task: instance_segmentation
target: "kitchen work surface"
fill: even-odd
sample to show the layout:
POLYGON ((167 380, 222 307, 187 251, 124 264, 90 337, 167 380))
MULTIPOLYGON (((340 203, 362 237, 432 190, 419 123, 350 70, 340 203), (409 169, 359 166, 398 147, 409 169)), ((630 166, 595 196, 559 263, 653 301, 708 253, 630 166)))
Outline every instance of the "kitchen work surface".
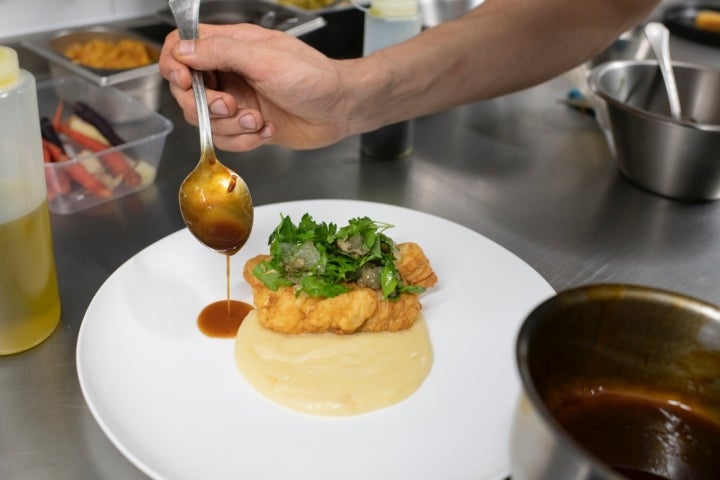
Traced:
MULTIPOLYGON (((720 304, 720 202, 685 203, 669 200, 637 188, 621 176, 593 117, 561 104, 571 86, 560 78, 531 89, 491 101, 481 102, 416 120, 415 153, 400 161, 379 161, 359 157, 359 139, 354 137, 320 150, 298 152, 272 146, 241 154, 222 153, 223 160, 246 180, 258 209, 279 203, 329 199, 369 202, 414 210, 409 220, 423 214, 469 233, 502 254, 485 259, 431 222, 421 238, 432 237, 432 249, 444 248, 476 267, 486 289, 498 288, 494 299, 503 299, 511 289, 504 282, 487 282, 488 277, 506 278, 505 256, 539 279, 529 304, 554 290, 597 282, 635 283, 677 291, 720 304)), ((95 298, 120 285, 122 297, 135 299, 121 308, 149 313, 157 306, 152 297, 167 271, 183 271, 211 253, 181 242, 182 252, 163 259, 163 269, 142 262, 149 247, 177 241, 184 233, 177 201, 178 186, 198 160, 197 129, 186 124, 178 107, 165 89, 158 113, 173 121, 154 184, 141 191, 77 213, 51 216, 62 305, 61 325, 47 341, 26 353, 0 358, 0 479, 145 479, 158 472, 147 464, 163 454, 162 444, 146 445, 134 429, 156 405, 157 398, 132 396, 138 417, 121 423, 130 430, 121 432, 107 422, 101 428, 81 391, 75 351, 86 312, 104 314, 90 321, 82 341, 111 342, 98 327, 122 310, 88 309, 95 298), (131 463, 116 445, 123 443, 124 453, 144 455, 131 463), (146 292, 138 282, 150 282, 146 292), (149 265, 157 277, 143 270, 149 265)), ((138 385, 114 363, 123 359, 131 370, 143 371, 139 362, 148 361, 147 376, 169 360, 162 354, 173 334, 194 335, 197 331, 177 331, 158 317, 153 334, 158 343, 157 356, 150 355, 152 342, 143 336, 135 346, 124 335, 117 338, 126 343, 116 359, 105 357, 93 366, 86 363, 91 350, 80 349, 80 360, 89 375, 95 407, 121 382, 138 385), (108 367, 107 378, 97 368, 108 367)), ((477 359, 491 353, 508 362, 513 358, 511 339, 527 304, 508 301, 509 316, 499 344, 477 338, 477 359)), ((206 270, 197 269, 197 279, 170 277, 202 289, 216 285, 218 300, 224 295, 222 258, 216 258, 217 278, 206 281, 206 270)), ((485 388, 491 399, 495 381, 517 389, 516 373, 504 365, 501 381, 488 374, 485 388)), ((428 312, 436 311, 439 302, 468 302, 440 289, 428 294, 428 312)), ((183 418, 177 418, 175 442, 188 442, 200 449, 204 440, 182 432, 183 418)), ((451 450, 456 437, 441 429, 441 436, 425 439, 451 450)), ((486 447, 479 438, 476 445, 457 445, 481 459, 486 447)), ((447 413, 438 411, 417 419, 417 429, 447 413)), ((482 478, 500 480, 509 472, 491 467, 482 478)), ((440 446, 435 452, 436 467, 453 455, 440 446)), ((452 286, 454 271, 438 263, 437 268, 452 286)), ((407 231, 400 215, 390 236, 407 231)), ((177 293, 178 305, 192 304, 192 296, 177 293)), ((293 470, 299 479, 312 470, 299 466, 293 470)), ((468 337, 463 347, 470 353, 474 338, 468 337)), ((283 422, 273 426, 276 435, 283 435, 283 422)), ((334 419, 319 419, 326 431, 334 419)), ((155 377, 157 382, 169 381, 174 375, 155 377)), ((346 202, 340 202, 336 216, 341 216, 346 202)), ((458 431, 474 422, 457 422, 458 431)), ((378 473, 365 470, 369 477, 381 478, 378 473)), ((242 476, 242 461, 236 471, 242 476)))

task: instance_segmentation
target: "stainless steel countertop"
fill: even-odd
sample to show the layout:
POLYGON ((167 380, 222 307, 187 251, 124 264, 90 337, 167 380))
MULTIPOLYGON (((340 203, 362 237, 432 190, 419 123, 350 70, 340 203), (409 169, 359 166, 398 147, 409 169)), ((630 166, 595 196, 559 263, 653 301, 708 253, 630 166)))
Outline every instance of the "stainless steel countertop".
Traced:
MULTIPOLYGON (((408 159, 386 162, 360 159, 358 137, 315 151, 297 152, 270 146, 246 154, 218 154, 245 178, 258 205, 284 201, 318 198, 360 199, 405 206, 447 218, 472 229, 502 245, 532 266, 557 290, 594 282, 629 282, 671 289, 720 304, 720 202, 680 203, 650 194, 633 186, 620 175, 594 119, 558 103, 570 87, 563 79, 556 79, 532 89, 490 101, 481 102, 416 120, 415 154, 408 159)), ((118 452, 93 420, 80 391, 75 368, 75 343, 84 312, 97 289, 117 267, 150 244, 183 227, 177 204, 177 187, 200 155, 195 128, 186 125, 172 98, 166 92, 160 111, 176 123, 168 140, 155 184, 141 193, 72 215, 53 215, 52 224, 63 311, 59 328, 45 343, 25 353, 0 358, 0 479, 139 479, 147 478, 118 452)), ((701 53, 717 59, 717 50, 680 44, 679 52, 687 48, 688 58, 701 53)))

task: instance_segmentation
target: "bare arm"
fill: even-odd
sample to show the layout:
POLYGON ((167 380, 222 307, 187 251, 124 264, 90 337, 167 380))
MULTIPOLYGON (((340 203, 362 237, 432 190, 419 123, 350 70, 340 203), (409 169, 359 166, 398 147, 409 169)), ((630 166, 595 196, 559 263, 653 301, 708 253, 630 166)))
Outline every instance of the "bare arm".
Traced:
POLYGON ((595 1, 535 0, 487 0, 484 4, 460 19, 429 29, 410 41, 381 51, 361 61, 358 69, 367 72, 384 72, 382 76, 365 78, 361 83, 375 87, 360 100, 358 118, 363 120, 352 130, 359 131, 375 128, 379 125, 434 112, 469 102, 493 97, 522 89, 552 78, 587 60, 604 49, 621 33, 646 17, 658 1, 652 0, 599 0, 595 1))
POLYGON ((190 122, 196 123, 188 67, 216 73, 209 83, 209 102, 215 115, 212 121, 215 142, 220 149, 248 150, 265 143, 275 143, 294 148, 314 148, 330 144, 350 135, 368 131, 390 123, 435 112, 468 102, 489 98, 521 89, 553 77, 590 58, 608 45, 622 32, 643 19, 658 4, 656 0, 488 0, 484 4, 461 18, 424 31, 415 38, 360 59, 332 60, 298 40, 281 33, 249 25, 227 26, 202 26, 200 38, 188 53, 188 43, 179 43, 176 32, 167 37, 160 62, 161 72, 170 80, 171 90, 190 122))

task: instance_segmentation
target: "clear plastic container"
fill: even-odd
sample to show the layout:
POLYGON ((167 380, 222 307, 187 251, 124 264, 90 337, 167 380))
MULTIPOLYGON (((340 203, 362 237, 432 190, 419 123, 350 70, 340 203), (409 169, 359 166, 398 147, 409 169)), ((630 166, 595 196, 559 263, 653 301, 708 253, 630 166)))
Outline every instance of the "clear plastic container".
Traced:
POLYGON ((421 31, 422 22, 418 9, 417 0, 373 0, 369 9, 365 14, 363 49, 363 54, 367 55, 377 50, 403 41, 413 37, 421 31))
MULTIPOLYGON (((421 31, 422 23, 418 10, 417 0, 373 0, 370 7, 365 13, 364 27, 363 54, 367 55, 377 50, 403 41, 413 37, 421 31)), ((412 153, 414 144, 414 122, 410 120, 386 126, 361 135, 361 153, 367 156, 382 159, 391 159, 404 157, 412 153)))
POLYGON ((75 142, 64 135, 68 160, 44 164, 47 181, 49 209, 54 213, 68 214, 92 207, 144 189, 153 183, 167 136, 173 129, 172 123, 135 98, 113 87, 101 87, 78 77, 69 76, 39 82, 37 89, 40 116, 53 120, 58 106, 62 104, 62 122, 68 123, 73 115, 72 107, 75 102, 83 102, 102 115, 126 143, 94 152, 85 144, 75 142), (129 181, 130 177, 114 174, 110 166, 113 161, 126 162, 137 175, 133 174, 134 181, 129 181), (98 181, 106 188, 98 188, 97 183, 77 181, 86 173, 98 181))
POLYGON ((36 346, 48 337, 58 325, 60 316, 60 304, 46 194, 35 79, 29 72, 19 69, 16 51, 6 47, 0 47, 0 355, 13 354, 36 346))

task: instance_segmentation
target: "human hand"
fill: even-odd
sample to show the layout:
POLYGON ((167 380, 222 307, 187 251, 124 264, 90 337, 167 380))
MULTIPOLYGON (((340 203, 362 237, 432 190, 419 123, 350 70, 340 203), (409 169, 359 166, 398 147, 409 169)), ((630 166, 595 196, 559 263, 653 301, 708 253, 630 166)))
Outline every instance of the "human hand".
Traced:
POLYGON ((170 91, 182 109, 188 122, 197 126, 197 114, 192 91, 190 68, 205 72, 207 96, 211 112, 211 125, 215 144, 219 149, 246 152, 268 142, 298 149, 318 148, 338 141, 350 133, 350 114, 354 95, 348 80, 352 61, 332 60, 295 37, 249 24, 234 25, 201 25, 199 39, 194 41, 180 41, 177 30, 168 35, 163 46, 159 63, 161 74, 170 82, 170 91))

